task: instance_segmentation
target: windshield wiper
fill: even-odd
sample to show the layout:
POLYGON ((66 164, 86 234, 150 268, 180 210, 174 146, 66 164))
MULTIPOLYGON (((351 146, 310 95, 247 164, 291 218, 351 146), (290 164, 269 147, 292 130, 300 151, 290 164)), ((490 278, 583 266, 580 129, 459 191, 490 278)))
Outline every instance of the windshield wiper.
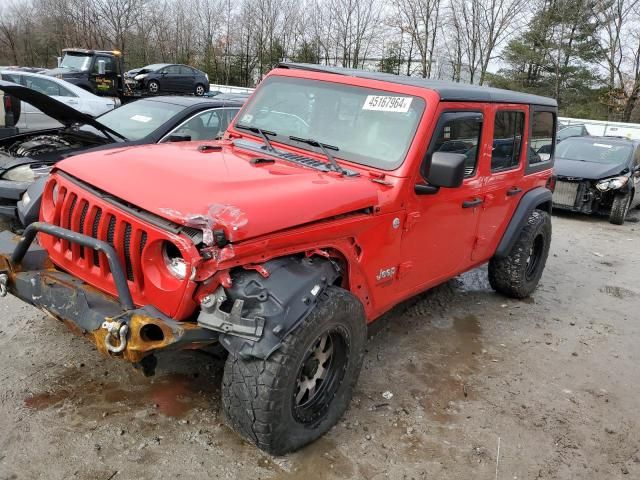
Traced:
POLYGON ((346 173, 339 165, 329 150, 339 151, 339 147, 331 145, 322 143, 316 140, 309 138, 306 139, 304 138, 293 136, 289 136, 289 139, 298 142, 307 144, 315 147, 319 147, 328 159, 334 171, 344 175, 346 173))
POLYGON ((270 152, 274 152, 276 151, 266 135, 277 136, 277 133, 270 131, 261 129, 257 127, 240 124, 236 123, 235 128, 246 130, 260 135, 264 142, 270 152))

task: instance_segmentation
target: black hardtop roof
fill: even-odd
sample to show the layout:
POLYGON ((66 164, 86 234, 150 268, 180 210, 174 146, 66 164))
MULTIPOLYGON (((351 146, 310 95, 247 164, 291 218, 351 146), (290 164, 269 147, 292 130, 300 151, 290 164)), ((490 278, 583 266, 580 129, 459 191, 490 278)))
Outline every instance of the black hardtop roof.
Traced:
POLYGON ((462 101, 531 104, 553 107, 557 107, 557 101, 551 98, 496 88, 445 81, 424 79, 420 77, 414 77, 362 70, 303 63, 281 63, 278 68, 289 68, 336 74, 382 81, 411 86, 429 89, 437 92, 443 101, 462 101))

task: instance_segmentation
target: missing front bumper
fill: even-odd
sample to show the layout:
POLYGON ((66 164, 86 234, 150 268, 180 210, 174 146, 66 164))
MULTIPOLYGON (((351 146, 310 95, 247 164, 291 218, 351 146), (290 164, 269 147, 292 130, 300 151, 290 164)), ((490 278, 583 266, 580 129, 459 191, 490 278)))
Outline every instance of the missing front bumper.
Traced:
MULTIPOLYGON (((166 349, 198 349, 217 342, 218 334, 190 322, 178 322, 166 316, 151 306, 134 307, 126 282, 120 284, 120 298, 112 297, 72 276, 56 269, 49 260, 46 251, 32 241, 36 231, 66 238, 81 243, 93 243, 95 239, 46 224, 38 224, 31 230, 27 229, 23 238, 6 231, 0 233, 0 275, 6 275, 5 283, 7 292, 41 309, 66 324, 69 329, 88 338, 104 354, 123 358, 136 363, 152 353, 166 349), (113 332, 114 323, 118 325, 118 333, 121 326, 126 326, 123 339, 113 332), (124 341, 124 347, 118 351, 124 341)), ((122 268, 114 255, 114 262, 110 264, 114 278, 123 277, 122 268)), ((95 249, 108 250, 104 253, 109 257, 108 245, 97 245, 95 249)))

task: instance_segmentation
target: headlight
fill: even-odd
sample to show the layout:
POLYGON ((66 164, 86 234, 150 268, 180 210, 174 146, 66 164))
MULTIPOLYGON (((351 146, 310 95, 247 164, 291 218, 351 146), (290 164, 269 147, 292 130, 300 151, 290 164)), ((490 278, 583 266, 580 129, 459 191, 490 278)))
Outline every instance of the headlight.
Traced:
POLYGON ((187 276, 187 264, 184 260, 177 246, 170 242, 164 242, 162 249, 162 254, 168 271, 175 277, 182 280, 187 276))
POLYGON ((11 169, 2 176, 3 179, 12 181, 25 182, 32 182, 36 179, 45 176, 49 174, 51 170, 52 166, 41 166, 33 168, 29 165, 22 165, 11 169))
POLYGON ((596 184, 596 188, 603 192, 611 190, 619 189, 626 185, 628 181, 628 177, 624 176, 617 177, 601 180, 596 184))
POLYGON ((22 195, 21 199, 23 206, 27 207, 31 202, 31 199, 27 191, 22 195))
POLYGON ((147 77, 147 74, 139 74, 134 77, 135 80, 141 80, 147 77))

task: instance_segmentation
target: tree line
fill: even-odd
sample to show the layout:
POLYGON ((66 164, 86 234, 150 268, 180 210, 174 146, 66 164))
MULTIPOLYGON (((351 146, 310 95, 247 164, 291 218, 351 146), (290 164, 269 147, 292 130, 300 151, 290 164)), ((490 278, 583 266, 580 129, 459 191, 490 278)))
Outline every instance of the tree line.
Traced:
POLYGON ((368 69, 526 91, 556 98, 564 115, 628 121, 640 119, 636 106, 640 92, 640 0, 238 0, 5 0, 0 5, 0 65, 53 67, 62 48, 71 47, 122 50, 127 68, 162 62, 188 63, 207 72, 212 83, 253 86, 280 61, 307 62, 368 69))

